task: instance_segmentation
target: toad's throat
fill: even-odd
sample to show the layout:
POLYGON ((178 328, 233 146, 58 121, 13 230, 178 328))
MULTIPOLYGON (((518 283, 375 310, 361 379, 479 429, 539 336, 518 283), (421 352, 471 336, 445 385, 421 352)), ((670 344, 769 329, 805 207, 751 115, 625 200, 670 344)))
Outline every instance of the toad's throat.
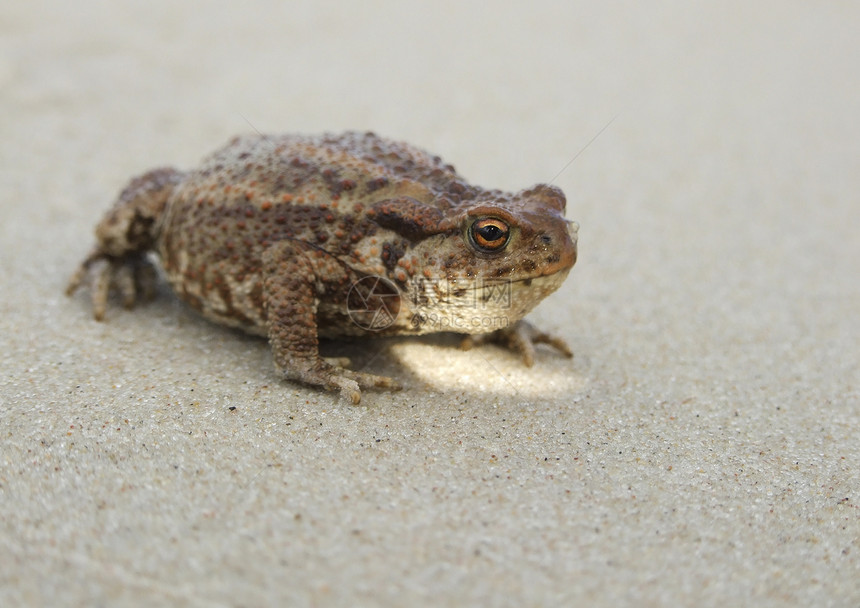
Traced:
POLYGON ((547 296, 559 288, 568 274, 569 267, 553 274, 515 280, 476 279, 465 285, 460 279, 456 282, 440 281, 425 281, 403 294, 398 322, 409 326, 408 333, 430 333, 436 331, 452 331, 460 333, 481 333, 504 328, 512 325, 522 318, 547 296))

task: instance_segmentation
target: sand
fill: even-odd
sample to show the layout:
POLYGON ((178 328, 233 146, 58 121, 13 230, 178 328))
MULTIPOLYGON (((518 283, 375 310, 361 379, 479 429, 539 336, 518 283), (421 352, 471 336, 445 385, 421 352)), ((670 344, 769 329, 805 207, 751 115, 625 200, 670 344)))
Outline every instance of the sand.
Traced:
POLYGON ((0 603, 4 606, 124 605, 837 606, 860 606, 860 148, 860 60, 855 39, 860 7, 850 3, 530 3, 488 11, 485 3, 242 3, 215 9, 205 4, 84 2, 6 3, 0 11, 0 335, 0 603), (130 176, 161 164, 189 168, 237 132, 336 131, 367 128, 439 153, 475 184, 513 190, 552 180, 568 194, 568 216, 580 222, 580 259, 564 286, 531 314, 532 322, 565 338, 577 354, 572 362, 542 348, 533 369, 495 346, 460 352, 454 339, 400 339, 328 344, 328 353, 353 357, 355 366, 401 379, 402 393, 366 392, 360 407, 346 406, 330 395, 277 378, 266 342, 202 321, 164 287, 153 302, 129 312, 114 306, 105 323, 93 322, 86 296, 64 297, 64 283, 92 243, 92 227, 130 176))

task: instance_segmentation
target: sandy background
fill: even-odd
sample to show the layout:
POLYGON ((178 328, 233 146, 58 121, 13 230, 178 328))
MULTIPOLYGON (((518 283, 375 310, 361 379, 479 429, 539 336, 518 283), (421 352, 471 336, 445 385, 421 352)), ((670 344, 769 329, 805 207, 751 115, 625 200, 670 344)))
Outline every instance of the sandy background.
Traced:
POLYGON ((197 2, 5 2, 0 10, 0 504, 0 605, 323 605, 856 606, 860 604, 860 64, 856 38, 860 9, 856 3, 760 2, 529 2, 488 12, 479 2, 249 3, 216 9, 197 2), (85 296, 63 298, 64 282, 92 243, 91 228, 129 176, 163 163, 188 168, 235 133, 371 129, 439 153, 476 184, 513 190, 551 179, 616 115, 613 124, 555 180, 568 194, 568 216, 581 222, 580 260, 562 289, 533 312, 532 321, 567 338, 577 354, 572 363, 543 350, 532 370, 495 347, 460 353, 450 340, 395 340, 331 347, 375 372, 395 375, 408 386, 401 394, 366 393, 360 408, 345 407, 332 396, 278 380, 265 342, 202 322, 167 291, 134 313, 113 309, 106 324, 93 323, 85 296))

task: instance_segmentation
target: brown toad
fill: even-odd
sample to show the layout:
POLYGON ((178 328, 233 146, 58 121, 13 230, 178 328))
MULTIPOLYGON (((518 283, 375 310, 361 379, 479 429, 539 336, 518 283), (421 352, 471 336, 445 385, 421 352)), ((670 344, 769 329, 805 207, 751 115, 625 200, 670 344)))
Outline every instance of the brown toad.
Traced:
POLYGON ((557 187, 541 184, 514 194, 468 185, 450 164, 415 147, 367 133, 350 133, 304 137, 297 135, 237 137, 205 160, 200 168, 186 173, 170 168, 155 169, 131 181, 96 229, 97 244, 70 281, 67 291, 71 295, 83 281, 90 286, 95 319, 103 319, 111 287, 118 291, 127 307, 131 307, 140 291, 151 292, 155 275, 148 253, 155 252, 175 293, 208 319, 270 338, 276 368, 287 378, 341 392, 352 404, 360 401, 360 387, 400 388, 392 379, 341 368, 338 362, 319 357, 318 337, 417 334, 446 331, 477 335, 463 344, 495 340, 520 353, 528 366, 533 363, 535 343, 546 343, 571 357, 565 342, 534 329, 521 318, 562 283, 577 258, 577 225, 564 219, 565 197, 557 187))

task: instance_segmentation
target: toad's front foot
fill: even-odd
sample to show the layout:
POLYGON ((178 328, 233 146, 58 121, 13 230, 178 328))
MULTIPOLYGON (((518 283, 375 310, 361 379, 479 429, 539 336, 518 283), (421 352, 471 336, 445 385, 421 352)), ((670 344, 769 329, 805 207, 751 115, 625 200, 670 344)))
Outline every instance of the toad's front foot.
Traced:
MULTIPOLYGON (((344 401, 353 405, 359 405, 361 398, 361 389, 373 388, 391 390, 401 390, 401 385, 391 378, 351 370, 341 367, 331 361, 320 358, 305 365, 295 365, 290 369, 284 369, 280 370, 286 378, 296 380, 309 385, 322 387, 329 390, 337 390, 344 401)), ((336 362, 341 363, 341 359, 336 362)))
POLYGON ((490 333, 467 336, 461 343, 461 348, 468 350, 474 346, 489 343, 496 343, 507 349, 519 354, 527 367, 532 367, 534 363, 536 344, 546 344, 554 348, 564 356, 569 358, 573 357, 573 353, 564 340, 539 330, 526 321, 520 320, 512 326, 490 333))
POLYGON ((97 248, 83 261, 68 283, 65 293, 71 297, 83 284, 90 290, 94 318, 100 321, 104 318, 110 293, 113 288, 119 293, 126 308, 131 308, 139 298, 148 299, 154 294, 157 274, 153 265, 145 253, 134 252, 121 256, 110 256, 97 248))

